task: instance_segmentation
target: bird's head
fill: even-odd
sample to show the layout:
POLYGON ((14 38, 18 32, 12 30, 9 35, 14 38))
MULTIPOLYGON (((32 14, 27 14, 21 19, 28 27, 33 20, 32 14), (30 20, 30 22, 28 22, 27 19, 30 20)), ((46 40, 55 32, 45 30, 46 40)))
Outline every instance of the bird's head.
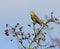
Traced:
POLYGON ((32 16, 36 15, 35 14, 35 12, 31 11, 30 14, 32 16))

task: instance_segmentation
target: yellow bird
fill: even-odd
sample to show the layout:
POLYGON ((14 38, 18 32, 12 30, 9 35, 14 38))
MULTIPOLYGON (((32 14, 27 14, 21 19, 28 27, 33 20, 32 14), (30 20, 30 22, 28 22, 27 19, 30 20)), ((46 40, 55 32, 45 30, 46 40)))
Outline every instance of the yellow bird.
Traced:
POLYGON ((33 21, 34 22, 40 24, 42 27, 42 24, 44 24, 41 19, 37 17, 38 16, 34 13, 36 12, 31 11, 30 14, 31 18, 33 21))

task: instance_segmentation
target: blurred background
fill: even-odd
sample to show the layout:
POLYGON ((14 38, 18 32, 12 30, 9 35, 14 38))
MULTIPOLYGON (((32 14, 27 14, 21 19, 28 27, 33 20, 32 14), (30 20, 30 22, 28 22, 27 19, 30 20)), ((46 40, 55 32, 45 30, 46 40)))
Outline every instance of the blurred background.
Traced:
MULTIPOLYGON (((4 31, 6 29, 5 26, 6 23, 11 24, 9 25, 14 26, 17 22, 20 23, 21 26, 24 26, 25 29, 26 27, 25 31, 27 29, 27 25, 32 22, 31 18, 30 17, 30 11, 34 11, 37 15, 37 16, 43 20, 44 21, 46 15, 47 15, 49 19, 51 15, 51 12, 55 13, 53 14, 54 16, 55 17, 59 19, 60 19, 60 10, 59 12, 60 8, 60 0, 0 0, 0 49, 18 49, 18 45, 16 39, 15 41, 15 38, 13 42, 10 42, 10 39, 14 38, 10 36, 9 37, 5 36, 4 31)), ((54 25, 48 24, 52 26, 50 27, 54 27, 55 29, 51 31, 49 31, 49 32, 53 38, 58 37, 60 36, 60 28, 59 30, 60 26, 58 25, 52 24, 54 25)), ((58 49, 58 48, 57 47, 57 49, 58 49)))

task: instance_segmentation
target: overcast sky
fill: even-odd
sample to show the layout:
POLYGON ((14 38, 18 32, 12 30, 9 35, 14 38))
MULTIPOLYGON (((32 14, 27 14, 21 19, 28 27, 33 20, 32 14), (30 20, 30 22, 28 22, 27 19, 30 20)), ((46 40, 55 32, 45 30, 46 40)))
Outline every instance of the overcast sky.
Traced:
MULTIPOLYGON (((17 41, 15 41, 11 43, 9 39, 11 37, 6 37, 4 33, 5 25, 7 23, 11 25, 14 25, 18 22, 22 25, 26 27, 28 26, 26 26, 30 21, 31 23, 31 21, 29 13, 30 15, 30 11, 34 11, 39 17, 40 18, 42 18, 43 19, 46 14, 49 18, 50 17, 50 13, 53 11, 54 12, 54 16, 58 18, 60 18, 60 0, 0 0, 0 48, 3 49, 18 49, 18 48, 15 42, 17 41)), ((59 32, 58 28, 56 32, 58 31, 59 32)))

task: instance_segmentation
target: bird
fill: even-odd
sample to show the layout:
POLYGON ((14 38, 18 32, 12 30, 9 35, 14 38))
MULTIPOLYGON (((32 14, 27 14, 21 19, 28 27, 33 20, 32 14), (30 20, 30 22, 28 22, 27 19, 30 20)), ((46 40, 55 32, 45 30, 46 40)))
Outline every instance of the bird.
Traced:
MULTIPOLYGON (((43 23, 44 25, 45 23, 34 13, 36 12, 32 11, 31 10, 30 14, 32 21, 39 24, 41 27, 43 23)), ((46 25, 45 24, 45 26, 46 26, 46 25)))

